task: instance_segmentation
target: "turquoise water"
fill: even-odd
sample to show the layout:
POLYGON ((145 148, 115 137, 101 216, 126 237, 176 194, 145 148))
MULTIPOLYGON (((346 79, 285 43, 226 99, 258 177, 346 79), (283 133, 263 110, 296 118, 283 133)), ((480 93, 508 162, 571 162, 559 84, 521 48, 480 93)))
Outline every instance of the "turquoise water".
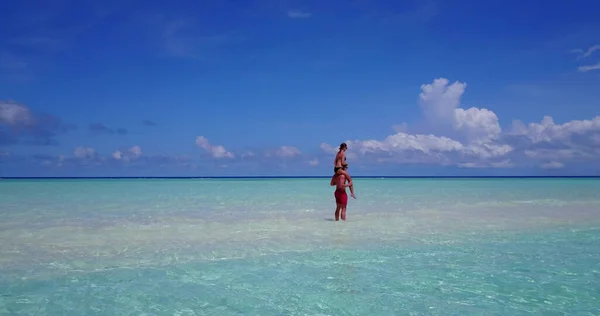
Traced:
POLYGON ((0 180, 0 315, 533 315, 599 315, 600 307, 600 179, 355 179, 357 200, 349 199, 347 222, 332 222, 334 207, 333 191, 327 179, 123 179, 115 180, 0 180))

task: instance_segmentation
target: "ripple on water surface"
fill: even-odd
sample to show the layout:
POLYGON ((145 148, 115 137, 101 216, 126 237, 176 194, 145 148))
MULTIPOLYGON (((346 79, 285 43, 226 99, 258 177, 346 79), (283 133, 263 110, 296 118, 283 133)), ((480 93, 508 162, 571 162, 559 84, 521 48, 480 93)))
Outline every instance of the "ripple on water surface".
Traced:
POLYGON ((0 187, 0 315, 395 315, 402 314, 425 315, 599 315, 600 203, 597 196, 600 181, 388 181, 361 181, 358 200, 350 200, 348 222, 331 223, 332 193, 326 185, 322 188, 317 180, 258 181, 156 181, 28 183, 0 187))
POLYGON ((0 312, 11 314, 36 315, 74 314, 123 315, 306 315, 395 315, 399 314, 430 315, 502 315, 557 314, 582 315, 600 313, 600 257, 597 246, 600 236, 600 230, 565 231, 560 232, 526 233, 480 237, 452 245, 442 244, 416 245, 400 247, 391 244, 347 249, 330 249, 296 253, 290 252, 228 260, 167 265, 159 267, 119 268, 91 273, 71 273, 45 280, 23 280, 19 282, 1 283, 0 312), (556 249, 566 250, 557 254, 556 249))

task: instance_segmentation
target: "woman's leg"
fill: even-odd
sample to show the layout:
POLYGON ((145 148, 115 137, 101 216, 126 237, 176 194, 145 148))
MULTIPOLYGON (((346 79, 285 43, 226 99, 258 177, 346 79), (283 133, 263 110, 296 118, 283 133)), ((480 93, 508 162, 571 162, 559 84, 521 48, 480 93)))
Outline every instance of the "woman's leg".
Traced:
MULTIPOLYGON (((349 174, 345 170, 339 169, 337 172, 338 175, 344 175, 348 181, 348 182, 352 182, 352 180, 349 174)), ((351 197, 356 198, 354 193, 353 184, 349 187, 350 189, 351 197)))

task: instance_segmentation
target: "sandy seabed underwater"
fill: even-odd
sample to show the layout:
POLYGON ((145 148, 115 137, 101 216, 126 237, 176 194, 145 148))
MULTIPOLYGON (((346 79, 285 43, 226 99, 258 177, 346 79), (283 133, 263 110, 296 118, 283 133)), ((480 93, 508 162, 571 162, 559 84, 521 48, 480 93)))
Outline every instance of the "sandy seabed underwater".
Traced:
POLYGON ((57 180, 0 180, 0 315, 532 315, 599 315, 600 307, 600 179, 355 179, 357 200, 349 199, 347 222, 333 222, 334 198, 328 179, 65 179, 57 180))

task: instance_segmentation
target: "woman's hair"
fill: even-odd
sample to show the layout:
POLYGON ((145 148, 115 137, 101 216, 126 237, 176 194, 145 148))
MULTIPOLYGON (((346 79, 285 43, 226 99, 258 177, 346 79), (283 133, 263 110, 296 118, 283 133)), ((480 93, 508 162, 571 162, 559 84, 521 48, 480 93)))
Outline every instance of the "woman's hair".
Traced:
POLYGON ((340 150, 345 149, 347 148, 347 144, 343 142, 344 143, 341 143, 339 148, 340 150))

